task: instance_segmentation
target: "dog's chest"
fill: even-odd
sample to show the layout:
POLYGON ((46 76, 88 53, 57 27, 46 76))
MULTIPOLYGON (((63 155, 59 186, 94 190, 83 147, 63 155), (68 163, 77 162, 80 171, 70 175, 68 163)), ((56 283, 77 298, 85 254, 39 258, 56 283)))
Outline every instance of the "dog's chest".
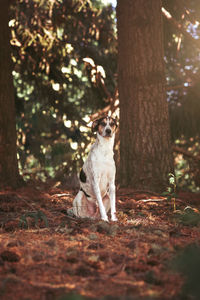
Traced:
POLYGON ((105 181, 109 178, 113 176, 115 170, 115 166, 114 161, 113 159, 106 160, 106 158, 104 161, 97 159, 99 160, 94 160, 93 166, 94 170, 94 173, 96 173, 96 177, 98 177, 105 181))
POLYGON ((101 173, 102 172, 108 172, 112 170, 115 166, 113 157, 113 153, 112 149, 101 147, 97 147, 96 149, 94 148, 92 152, 90 157, 92 164, 95 169, 101 173))
POLYGON ((96 178, 97 182, 98 182, 99 186, 102 196, 103 197, 108 190, 109 184, 111 182, 115 175, 115 166, 114 162, 113 157, 101 156, 97 156, 99 157, 94 157, 93 164, 93 178, 96 178))
POLYGON ((104 143, 102 147, 97 141, 92 147, 87 159, 86 160, 83 167, 83 170, 85 174, 86 180, 85 182, 81 181, 81 186, 84 191, 93 198, 95 198, 94 189, 95 184, 99 184, 100 192, 102 197, 107 193, 110 183, 114 181, 115 175, 115 165, 113 157, 113 145, 107 143, 105 147, 104 143))
POLYGON ((115 173, 115 165, 113 157, 113 153, 112 149, 101 147, 94 147, 91 151, 89 156, 86 162, 85 166, 89 172, 90 174, 91 172, 94 177, 98 177, 102 183, 102 185, 106 185, 106 183, 108 179, 113 177, 115 173))

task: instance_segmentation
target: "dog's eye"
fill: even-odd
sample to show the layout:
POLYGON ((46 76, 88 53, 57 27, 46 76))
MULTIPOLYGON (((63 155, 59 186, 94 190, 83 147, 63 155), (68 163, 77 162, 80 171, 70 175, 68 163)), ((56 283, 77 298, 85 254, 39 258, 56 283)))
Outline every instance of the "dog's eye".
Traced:
POLYGON ((114 121, 113 123, 112 121, 110 124, 111 127, 114 127, 115 125, 114 121))
POLYGON ((106 123, 105 122, 101 122, 101 124, 104 128, 106 125, 106 123))

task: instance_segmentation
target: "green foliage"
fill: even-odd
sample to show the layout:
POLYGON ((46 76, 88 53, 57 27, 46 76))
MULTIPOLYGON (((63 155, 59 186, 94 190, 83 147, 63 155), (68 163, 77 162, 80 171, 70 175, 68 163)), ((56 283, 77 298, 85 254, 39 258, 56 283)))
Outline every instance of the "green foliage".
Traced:
POLYGON ((175 147, 177 146, 184 151, 181 154, 181 152, 175 155, 175 173, 177 180, 177 185, 180 189, 184 190, 188 189, 194 192, 198 192, 200 189, 200 157, 199 152, 200 154, 200 148, 199 137, 192 138, 188 139, 183 138, 182 136, 179 140, 176 140, 175 147), (183 154, 186 153, 185 155, 183 154))
POLYGON ((184 276, 185 280, 182 290, 181 294, 185 296, 190 296, 183 299, 199 299, 200 295, 200 287, 199 283, 200 273, 200 248, 199 244, 191 244, 187 246, 187 247, 180 251, 180 253, 175 257, 171 263, 171 268, 174 270, 179 272, 184 276))
POLYGON ((180 223, 187 226, 197 226, 200 222, 200 215, 199 211, 196 210, 191 207, 187 206, 184 210, 185 211, 176 211, 175 214, 175 219, 180 223))
POLYGON ((46 216, 43 212, 39 210, 40 211, 32 212, 28 212, 20 217, 19 223, 19 227, 21 228, 28 229, 29 225, 28 227, 28 222, 27 218, 32 218, 34 222, 35 226, 38 226, 38 222, 39 220, 44 222, 46 228, 47 226, 48 228, 48 221, 46 216))
POLYGON ((98 79, 102 77, 110 93, 114 92, 116 84, 114 76, 116 69, 116 37, 114 20, 115 16, 112 6, 104 6, 99 0, 91 1, 87 0, 83 1, 74 0, 58 1, 43 0, 45 1, 17 0, 17 4, 13 7, 10 25, 12 33, 12 57, 14 64, 13 76, 16 93, 17 125, 18 139, 18 152, 21 172, 25 178, 39 178, 43 180, 49 177, 55 177, 58 171, 63 170, 62 178, 66 181, 66 175, 74 174, 82 163, 83 151, 89 145, 91 133, 88 126, 89 116, 93 113, 107 105, 107 96, 98 79), (86 57, 91 59, 95 65, 92 66, 84 61, 86 57))
POLYGON ((166 191, 162 193, 162 195, 167 197, 167 200, 173 201, 172 202, 174 212, 176 209, 176 200, 177 196, 176 191, 176 178, 174 174, 170 173, 168 174, 169 180, 169 186, 168 186, 166 191))

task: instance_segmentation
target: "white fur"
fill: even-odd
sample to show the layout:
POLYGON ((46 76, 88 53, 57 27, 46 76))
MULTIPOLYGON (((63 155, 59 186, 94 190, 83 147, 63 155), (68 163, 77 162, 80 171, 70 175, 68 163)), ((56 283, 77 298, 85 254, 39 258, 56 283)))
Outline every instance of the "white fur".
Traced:
POLYGON ((80 185, 82 189, 78 193, 75 198, 73 202, 73 212, 76 216, 80 217, 84 217, 97 218, 101 217, 101 220, 108 221, 107 212, 111 209, 111 221, 117 221, 116 214, 115 184, 115 175, 116 171, 115 164, 113 157, 113 150, 115 133, 113 131, 110 137, 105 137, 105 131, 108 127, 108 123, 101 136, 97 131, 97 138, 95 142, 92 146, 88 157, 83 166, 83 170, 87 177, 86 183, 80 181, 80 185), (85 193, 89 196, 91 197, 86 197, 85 193))

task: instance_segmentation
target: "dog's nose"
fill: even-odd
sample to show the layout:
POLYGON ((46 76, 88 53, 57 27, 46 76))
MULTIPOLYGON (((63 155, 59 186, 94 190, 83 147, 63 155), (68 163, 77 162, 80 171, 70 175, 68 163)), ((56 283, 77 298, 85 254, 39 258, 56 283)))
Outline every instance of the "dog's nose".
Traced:
POLYGON ((106 134, 109 135, 111 134, 111 129, 107 128, 106 130, 106 134))

